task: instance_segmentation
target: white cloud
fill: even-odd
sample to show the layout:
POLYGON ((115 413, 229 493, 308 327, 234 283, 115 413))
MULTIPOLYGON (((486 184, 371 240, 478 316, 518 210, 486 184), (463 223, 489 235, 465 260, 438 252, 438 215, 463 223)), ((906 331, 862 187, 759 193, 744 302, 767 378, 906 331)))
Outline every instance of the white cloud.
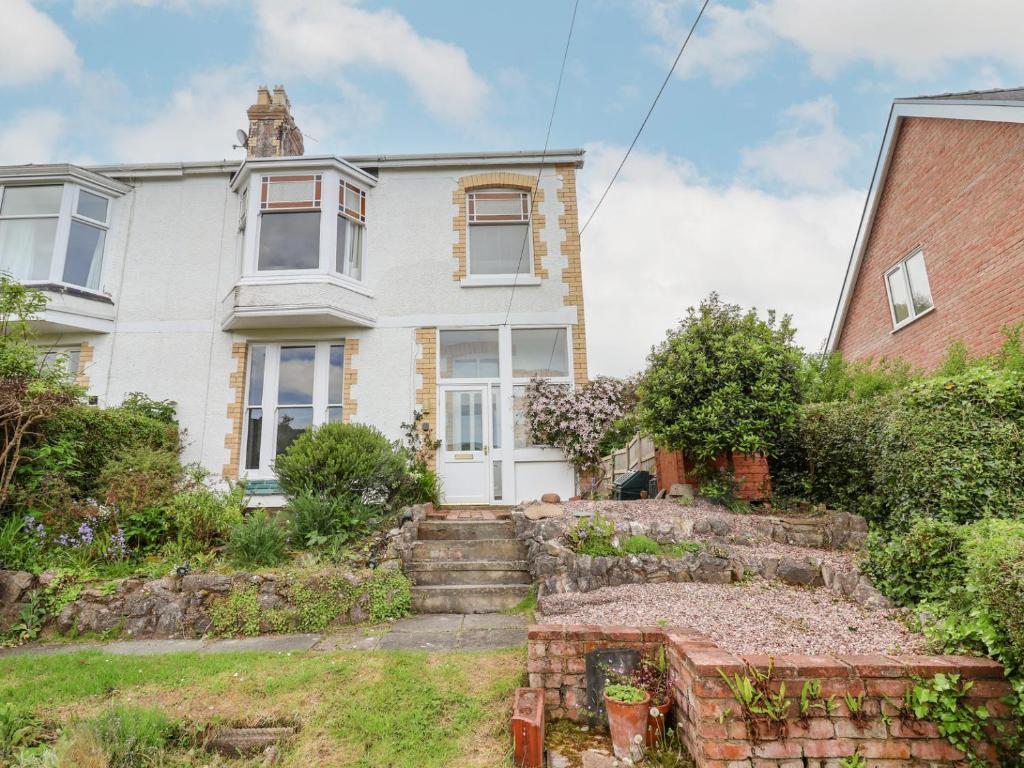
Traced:
POLYGON ((3 4, 3 19, 0 25, 0 86, 21 85, 39 81, 55 74, 61 74, 74 79, 79 71, 80 63, 73 43, 59 26, 47 15, 33 6, 29 0, 6 0, 3 4))
POLYGON ((346 82, 349 68, 370 67, 397 74, 405 80, 428 109, 438 116, 457 121, 476 118, 482 112, 488 91, 488 85, 472 68, 463 49, 453 44, 421 36, 402 15, 388 9, 373 11, 365 10, 346 0, 297 0, 285 4, 277 0, 260 0, 257 12, 259 39, 257 48, 268 69, 284 74, 346 82))
MULTIPOLYGON (((766 53, 781 44, 789 43, 808 55, 813 73, 829 77, 851 63, 866 61, 905 80, 939 74, 954 63, 974 60, 996 62, 1024 71, 1024 48, 1020 43, 1019 31, 1024 25, 1024 3, 1014 0, 899 0, 755 0, 743 8, 711 5, 680 66, 680 74, 707 73, 718 82, 738 80, 749 73, 766 53)), ((677 45, 695 12, 695 0, 637 0, 636 5, 664 45, 677 45)))
POLYGON ((225 4, 234 0, 74 0, 73 13, 79 17, 94 17, 103 15, 122 7, 159 8, 177 11, 188 11, 225 4))
POLYGON ((119 123, 110 128, 111 156, 118 160, 139 162, 209 160, 243 156, 245 151, 232 149, 236 129, 248 127, 245 111, 255 98, 256 84, 240 69, 212 70, 194 75, 187 86, 173 91, 168 104, 152 113, 151 117, 140 123, 119 123))
POLYGON ((768 142, 742 150, 742 165, 765 181, 778 182, 791 189, 829 190, 841 186, 842 173, 859 150, 857 145, 843 134, 836 125, 837 105, 831 96, 792 106, 782 114, 787 126, 768 142))
POLYGON ((32 163, 41 164, 60 160, 58 147, 65 133, 66 121, 62 113, 49 109, 31 109, 18 112, 8 121, 0 123, 0 164, 23 164, 32 163))
MULTIPOLYGON (((799 344, 817 350, 827 335, 863 202, 863 192, 847 189, 824 193, 783 196, 769 194, 738 183, 719 189, 698 176, 691 165, 678 158, 635 151, 601 210, 583 236, 582 248, 591 374, 623 375, 642 368, 649 349, 685 315, 685 310, 716 289, 726 301, 794 315, 799 344)), ((599 145, 588 148, 588 162, 579 181, 581 214, 587 215, 622 154, 622 148, 599 145)))

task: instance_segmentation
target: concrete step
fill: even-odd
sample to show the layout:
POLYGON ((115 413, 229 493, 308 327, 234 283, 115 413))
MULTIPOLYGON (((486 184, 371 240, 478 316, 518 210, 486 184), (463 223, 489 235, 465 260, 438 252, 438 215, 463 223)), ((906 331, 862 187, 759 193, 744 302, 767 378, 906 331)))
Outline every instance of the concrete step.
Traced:
POLYGON ((439 540, 418 541, 413 544, 413 562, 464 561, 496 561, 525 560, 527 556, 527 548, 524 543, 513 539, 478 539, 465 541, 451 541, 439 540))
POLYGON ((414 611, 420 613, 494 613, 512 608, 530 594, 530 586, 525 585, 465 585, 443 586, 413 586, 412 591, 412 606, 414 611))
POLYGON ((428 520, 420 522, 418 529, 418 540, 442 540, 451 541, 460 540, 497 539, 514 539, 514 527, 511 520, 428 520))
POLYGON ((409 573, 415 585, 425 586, 460 585, 528 584, 532 582, 526 561, 513 560, 511 561, 486 561, 424 562, 414 563, 409 573))

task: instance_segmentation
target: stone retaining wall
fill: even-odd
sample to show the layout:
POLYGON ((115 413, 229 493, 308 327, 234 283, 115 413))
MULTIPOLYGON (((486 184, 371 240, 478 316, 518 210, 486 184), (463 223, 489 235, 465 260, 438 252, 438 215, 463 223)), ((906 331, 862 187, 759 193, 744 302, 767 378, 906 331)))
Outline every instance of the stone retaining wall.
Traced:
MULTIPOLYGON (((973 682, 968 704, 987 707, 994 720, 1007 720, 1010 711, 1002 700, 1011 690, 1000 665, 990 660, 963 656, 780 656, 773 658, 773 692, 784 682, 791 712, 780 732, 747 721, 720 674, 748 676, 747 664, 766 672, 769 657, 727 653, 696 631, 677 628, 574 625, 534 625, 528 629, 528 665, 530 686, 543 689, 548 719, 586 719, 586 655, 594 650, 633 649, 648 654, 665 647, 681 735, 699 768, 837 768, 839 761, 856 753, 866 758, 869 768, 934 768, 958 765, 964 756, 941 737, 932 722, 920 721, 899 709, 904 694, 917 677, 929 678, 937 672, 956 673, 973 682), (820 681, 821 697, 836 696, 837 708, 828 716, 815 709, 804 719, 799 719, 800 693, 807 680, 820 681), (863 696, 862 715, 855 717, 842 698, 863 696)), ((979 746, 979 754, 995 764, 995 751, 989 743, 979 746)))
MULTIPOLYGON (((722 543, 702 542, 703 549, 698 553, 672 557, 650 555, 592 556, 578 554, 563 543, 567 522, 560 518, 531 521, 519 511, 513 513, 517 536, 528 544, 528 564, 541 598, 548 595, 590 591, 627 584, 675 582, 729 583, 752 577, 776 579, 788 584, 826 588, 867 607, 890 608, 892 603, 874 587, 868 578, 855 569, 839 572, 823 559, 759 556, 754 549, 722 543)), ((698 524, 706 525, 709 533, 723 541, 732 532, 725 520, 693 520, 680 518, 675 521, 631 522, 622 525, 622 535, 645 535, 661 543, 675 543, 690 540, 698 524)), ((816 530, 816 535, 828 536, 830 541, 850 541, 852 516, 836 514, 836 525, 816 530)), ((774 537, 790 537, 803 534, 778 518, 762 518, 774 537)))
MULTIPOLYGON (((164 638, 199 638, 211 630, 211 607, 234 590, 255 590, 262 616, 276 609, 285 610, 292 609, 293 589, 298 577, 287 574, 263 573, 236 573, 231 575, 192 574, 181 577, 169 576, 157 579, 131 578, 72 587, 79 593, 51 622, 60 634, 107 633, 137 639, 164 638)), ((54 574, 45 573, 40 576, 22 572, 0 571, 0 630, 12 623, 35 589, 44 589, 58 577, 54 574)), ((369 574, 332 569, 319 573, 302 575, 301 582, 313 584, 315 589, 329 589, 331 584, 355 592, 369 578, 369 574)), ((354 601, 346 615, 339 617, 338 623, 359 623, 367 618, 367 598, 363 595, 354 601)), ((261 631, 272 632, 277 630, 268 623, 261 631)))

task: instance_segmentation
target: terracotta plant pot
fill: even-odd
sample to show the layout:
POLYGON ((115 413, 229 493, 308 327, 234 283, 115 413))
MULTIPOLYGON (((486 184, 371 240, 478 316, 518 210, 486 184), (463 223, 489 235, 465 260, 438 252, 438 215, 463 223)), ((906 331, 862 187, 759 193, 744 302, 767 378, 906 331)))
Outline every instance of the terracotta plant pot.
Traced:
POLYGON ((672 707, 672 702, 668 701, 662 704, 649 706, 646 734, 646 747, 654 747, 658 742, 664 738, 667 724, 667 719, 672 707), (657 717, 652 714, 652 710, 656 710, 659 714, 657 717))
POLYGON ((604 696, 614 753, 617 758, 637 760, 642 754, 650 706, 650 697, 646 693, 643 702, 627 703, 617 701, 604 696))

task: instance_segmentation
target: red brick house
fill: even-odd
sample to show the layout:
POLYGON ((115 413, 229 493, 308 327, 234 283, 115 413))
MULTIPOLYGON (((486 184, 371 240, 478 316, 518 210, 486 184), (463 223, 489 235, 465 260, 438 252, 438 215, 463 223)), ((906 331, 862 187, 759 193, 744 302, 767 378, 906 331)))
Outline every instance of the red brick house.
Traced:
POLYGON ((828 351, 840 351, 848 359, 901 358, 918 367, 931 370, 941 362, 951 341, 963 340, 973 354, 987 354, 1001 346, 1003 326, 1024 321, 1024 88, 956 93, 894 101, 827 344, 828 351))

